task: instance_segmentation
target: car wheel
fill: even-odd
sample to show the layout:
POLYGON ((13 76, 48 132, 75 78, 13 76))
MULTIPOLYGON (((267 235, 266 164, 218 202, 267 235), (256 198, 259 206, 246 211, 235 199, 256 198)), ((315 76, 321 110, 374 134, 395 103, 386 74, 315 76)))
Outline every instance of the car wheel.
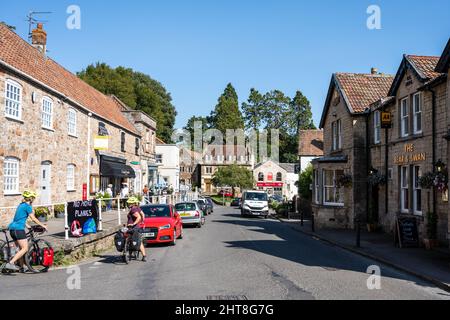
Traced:
POLYGON ((176 245, 176 241, 177 237, 176 229, 174 229, 173 236, 173 241, 171 243, 172 246, 175 246, 176 245))
POLYGON ((197 228, 201 228, 202 227, 202 223, 201 222, 197 224, 197 228))

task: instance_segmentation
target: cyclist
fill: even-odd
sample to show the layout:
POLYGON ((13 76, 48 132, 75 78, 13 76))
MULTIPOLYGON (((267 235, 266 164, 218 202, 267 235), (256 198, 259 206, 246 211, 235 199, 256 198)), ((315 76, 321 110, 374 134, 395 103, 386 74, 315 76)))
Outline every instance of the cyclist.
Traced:
MULTIPOLYGON (((144 222, 145 216, 142 210, 139 205, 140 201, 135 197, 130 197, 127 202, 130 208, 130 210, 128 214, 128 227, 132 228, 134 232, 141 232, 141 230, 144 226, 144 222)), ((144 244, 145 243, 141 242, 140 251, 143 256, 142 261, 146 263, 146 253, 145 249, 144 244)))
POLYGON ((22 203, 17 207, 16 212, 14 218, 12 222, 8 227, 10 234, 16 245, 20 250, 16 254, 9 262, 4 265, 4 268, 14 271, 19 271, 20 269, 15 265, 17 261, 23 269, 23 259, 24 255, 28 252, 28 241, 26 235, 26 228, 31 228, 27 223, 28 218, 31 218, 31 220, 42 227, 47 230, 46 226, 40 223, 33 212, 32 205, 37 195, 34 191, 27 190, 22 193, 23 198, 22 203))

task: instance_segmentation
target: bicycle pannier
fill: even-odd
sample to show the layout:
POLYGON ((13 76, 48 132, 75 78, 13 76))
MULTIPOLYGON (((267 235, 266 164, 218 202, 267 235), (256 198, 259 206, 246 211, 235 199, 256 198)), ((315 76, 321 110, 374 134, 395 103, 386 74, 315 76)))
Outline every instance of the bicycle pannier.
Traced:
POLYGON ((133 250, 135 251, 139 251, 140 249, 141 244, 142 240, 141 233, 138 231, 140 230, 134 230, 134 231, 131 238, 131 245, 133 250))
POLYGON ((41 250, 41 265, 45 267, 50 267, 53 265, 54 261, 54 249, 52 248, 45 248, 41 250))
POLYGON ((117 232, 114 238, 114 243, 116 248, 118 252, 123 252, 125 243, 125 239, 124 234, 120 231, 118 232, 117 232))

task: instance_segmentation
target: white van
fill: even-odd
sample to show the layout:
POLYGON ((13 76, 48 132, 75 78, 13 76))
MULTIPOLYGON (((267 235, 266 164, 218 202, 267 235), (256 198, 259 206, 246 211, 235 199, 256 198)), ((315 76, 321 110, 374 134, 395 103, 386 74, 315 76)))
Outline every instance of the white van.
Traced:
POLYGON ((249 190, 244 192, 242 196, 242 200, 241 215, 244 216, 248 215, 253 216, 261 216, 267 218, 269 214, 269 210, 268 195, 266 192, 262 191, 249 190))

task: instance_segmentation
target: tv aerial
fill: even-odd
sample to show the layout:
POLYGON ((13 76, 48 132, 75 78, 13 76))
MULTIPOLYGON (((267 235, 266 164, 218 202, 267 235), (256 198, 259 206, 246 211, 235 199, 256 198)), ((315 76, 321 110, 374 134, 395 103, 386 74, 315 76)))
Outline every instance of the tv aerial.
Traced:
POLYGON ((33 26, 38 24, 39 23, 45 23, 49 21, 45 20, 41 20, 34 17, 36 16, 50 14, 53 12, 46 12, 30 11, 28 15, 27 16, 27 20, 29 24, 29 31, 28 38, 31 39, 32 35, 32 30, 33 26))

